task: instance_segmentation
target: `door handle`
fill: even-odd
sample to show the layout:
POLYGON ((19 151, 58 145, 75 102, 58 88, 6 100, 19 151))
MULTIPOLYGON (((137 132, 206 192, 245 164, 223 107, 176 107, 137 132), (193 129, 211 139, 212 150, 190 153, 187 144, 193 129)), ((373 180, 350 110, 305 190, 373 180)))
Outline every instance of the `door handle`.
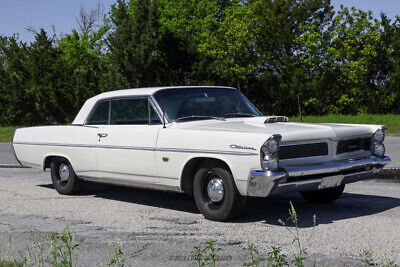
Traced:
POLYGON ((98 137, 101 138, 107 137, 109 135, 106 133, 98 133, 98 137))

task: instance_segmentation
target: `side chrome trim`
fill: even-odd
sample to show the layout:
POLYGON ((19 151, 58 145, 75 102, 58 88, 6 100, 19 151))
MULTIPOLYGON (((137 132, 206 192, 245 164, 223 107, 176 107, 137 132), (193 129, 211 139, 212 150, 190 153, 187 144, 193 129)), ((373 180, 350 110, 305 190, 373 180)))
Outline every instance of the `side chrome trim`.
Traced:
POLYGON ((18 142, 14 142, 14 144, 25 145, 34 145, 51 146, 55 146, 72 147, 94 147, 94 145, 78 144, 73 144, 57 143, 53 143, 35 142, 22 142, 16 141, 18 142))
POLYGON ((191 153, 195 153, 214 154, 218 154, 233 155, 252 156, 258 155, 258 153, 246 152, 232 151, 212 150, 195 149, 167 148, 156 148, 156 151, 167 152, 172 152, 191 153))
POLYGON ((132 150, 153 151, 167 152, 186 153, 191 153, 214 154, 233 155, 248 156, 253 156, 258 155, 257 153, 247 152, 234 151, 212 150, 195 149, 173 148, 163 148, 147 147, 125 146, 101 145, 79 144, 74 144, 54 143, 32 142, 16 142, 13 144, 28 145, 36 145, 49 146, 72 147, 80 147, 95 148, 118 149, 132 150))
POLYGON ((166 191, 178 192, 182 192, 178 186, 174 186, 159 184, 148 183, 142 182, 133 181, 128 179, 119 178, 103 177, 97 177, 80 175, 79 178, 80 178, 86 181, 97 182, 99 183, 112 184, 123 186, 150 189, 166 191))

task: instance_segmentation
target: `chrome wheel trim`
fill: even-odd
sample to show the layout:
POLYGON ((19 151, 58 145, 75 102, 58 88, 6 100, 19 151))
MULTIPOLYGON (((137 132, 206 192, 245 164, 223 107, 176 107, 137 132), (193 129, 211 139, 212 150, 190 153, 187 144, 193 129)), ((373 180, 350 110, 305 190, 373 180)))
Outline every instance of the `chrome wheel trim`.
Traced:
POLYGON ((224 188, 223 184, 222 179, 218 177, 215 177, 210 179, 207 185, 207 194, 210 200, 215 203, 221 202, 224 196, 224 188))
POLYGON ((61 164, 60 164, 59 168, 59 172, 60 182, 68 182, 70 174, 69 166, 67 164, 63 163, 61 164))

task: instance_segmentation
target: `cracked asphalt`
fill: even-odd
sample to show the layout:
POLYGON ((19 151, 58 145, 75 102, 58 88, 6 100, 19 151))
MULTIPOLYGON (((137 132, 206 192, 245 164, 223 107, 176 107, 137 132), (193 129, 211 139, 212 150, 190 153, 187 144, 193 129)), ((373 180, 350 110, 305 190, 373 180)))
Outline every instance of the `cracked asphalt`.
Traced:
POLYGON ((296 249, 286 228, 277 223, 279 218, 285 220, 288 216, 289 201, 292 200, 299 217, 300 234, 308 253, 308 265, 313 265, 315 260, 317 266, 363 266, 360 254, 363 250, 373 250, 375 263, 379 264, 387 260, 393 260, 400 264, 400 180, 371 180, 348 185, 342 197, 336 202, 326 205, 316 205, 307 203, 297 194, 288 194, 267 199, 249 199, 244 217, 231 222, 223 223, 207 221, 198 213, 193 198, 180 194, 87 183, 82 193, 76 196, 61 196, 52 188, 50 174, 31 169, 0 168, 0 248, 4 257, 10 235, 13 252, 24 251, 27 245, 34 247, 36 242, 45 240, 46 233, 53 231, 61 232, 67 224, 75 234, 81 249, 77 253, 77 266, 96 266, 106 263, 109 256, 109 242, 121 240, 127 264, 133 266, 191 266, 191 251, 193 246, 200 245, 211 239, 218 240, 216 246, 223 248, 220 265, 225 266, 237 266, 249 258, 245 249, 247 242, 254 243, 265 254, 272 245, 282 247, 284 253, 291 258, 296 249), (317 221, 314 233, 308 242, 309 237, 313 232, 313 217, 315 213, 317 221))

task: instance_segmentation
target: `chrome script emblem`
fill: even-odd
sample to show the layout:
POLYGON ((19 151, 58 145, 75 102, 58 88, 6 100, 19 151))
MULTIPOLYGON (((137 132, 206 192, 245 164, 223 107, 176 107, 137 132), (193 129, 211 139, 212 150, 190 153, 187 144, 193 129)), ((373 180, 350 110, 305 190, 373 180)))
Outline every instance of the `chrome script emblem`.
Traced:
POLYGON ((252 150, 256 150, 256 149, 252 147, 237 145, 234 144, 230 145, 230 148, 235 149, 241 149, 252 150))

